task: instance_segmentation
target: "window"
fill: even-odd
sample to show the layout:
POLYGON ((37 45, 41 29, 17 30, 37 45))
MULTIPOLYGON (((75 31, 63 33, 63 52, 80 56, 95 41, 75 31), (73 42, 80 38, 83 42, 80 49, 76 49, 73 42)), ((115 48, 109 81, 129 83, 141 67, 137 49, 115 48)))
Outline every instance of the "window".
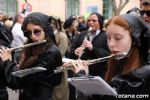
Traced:
POLYGON ((17 11, 17 0, 0 0, 0 10, 5 13, 9 15, 14 15, 17 11))
POLYGON ((67 18, 72 15, 77 15, 78 17, 79 13, 79 0, 67 0, 67 18))
POLYGON ((111 0, 103 0, 103 14, 105 18, 106 19, 111 18, 113 14, 112 4, 111 0))

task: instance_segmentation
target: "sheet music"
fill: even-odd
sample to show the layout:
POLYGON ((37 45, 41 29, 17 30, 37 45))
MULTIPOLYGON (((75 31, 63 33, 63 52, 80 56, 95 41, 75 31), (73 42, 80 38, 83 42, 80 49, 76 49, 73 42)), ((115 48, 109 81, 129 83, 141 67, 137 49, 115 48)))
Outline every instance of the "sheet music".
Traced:
POLYGON ((113 95, 113 96, 117 95, 117 92, 107 83, 100 77, 99 76, 96 76, 92 77, 89 78, 87 77, 82 77, 68 78, 69 83, 73 85, 74 87, 83 93, 87 95, 95 94, 100 95, 113 95))

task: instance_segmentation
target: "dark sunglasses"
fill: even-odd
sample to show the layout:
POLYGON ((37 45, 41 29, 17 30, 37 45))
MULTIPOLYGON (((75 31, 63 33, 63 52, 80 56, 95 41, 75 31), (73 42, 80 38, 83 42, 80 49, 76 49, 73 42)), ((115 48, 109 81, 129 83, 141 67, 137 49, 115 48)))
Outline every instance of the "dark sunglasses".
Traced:
POLYGON ((36 29, 31 31, 29 30, 28 30, 24 32, 25 34, 25 36, 30 37, 32 36, 32 32, 35 36, 38 36, 42 33, 40 32, 44 30, 41 29, 36 29))
POLYGON ((140 11, 140 15, 143 16, 145 13, 149 18, 150 16, 150 10, 145 10, 147 11, 140 11))
POLYGON ((95 22, 99 20, 89 19, 86 21, 90 22, 93 21, 91 22, 95 22))

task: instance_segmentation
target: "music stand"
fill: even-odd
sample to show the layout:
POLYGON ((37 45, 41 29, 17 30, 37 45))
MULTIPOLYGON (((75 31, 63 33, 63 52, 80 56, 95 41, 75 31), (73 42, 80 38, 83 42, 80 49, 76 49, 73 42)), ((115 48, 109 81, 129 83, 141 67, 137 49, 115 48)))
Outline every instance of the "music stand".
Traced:
POLYGON ((68 78, 68 82, 72 85, 78 90, 84 94, 87 95, 94 95, 92 94, 97 95, 111 95, 113 96, 117 95, 117 92, 108 84, 100 77, 98 76, 94 76, 90 77, 78 77, 68 78))

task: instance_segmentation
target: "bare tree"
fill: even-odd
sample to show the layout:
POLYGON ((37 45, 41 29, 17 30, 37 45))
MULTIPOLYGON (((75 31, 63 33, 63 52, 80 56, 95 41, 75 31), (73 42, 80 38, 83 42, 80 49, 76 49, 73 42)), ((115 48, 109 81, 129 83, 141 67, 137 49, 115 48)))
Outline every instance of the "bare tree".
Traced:
POLYGON ((123 8, 128 4, 129 0, 119 0, 119 2, 118 7, 116 1, 117 0, 111 0, 112 5, 114 13, 114 15, 119 15, 123 8))

